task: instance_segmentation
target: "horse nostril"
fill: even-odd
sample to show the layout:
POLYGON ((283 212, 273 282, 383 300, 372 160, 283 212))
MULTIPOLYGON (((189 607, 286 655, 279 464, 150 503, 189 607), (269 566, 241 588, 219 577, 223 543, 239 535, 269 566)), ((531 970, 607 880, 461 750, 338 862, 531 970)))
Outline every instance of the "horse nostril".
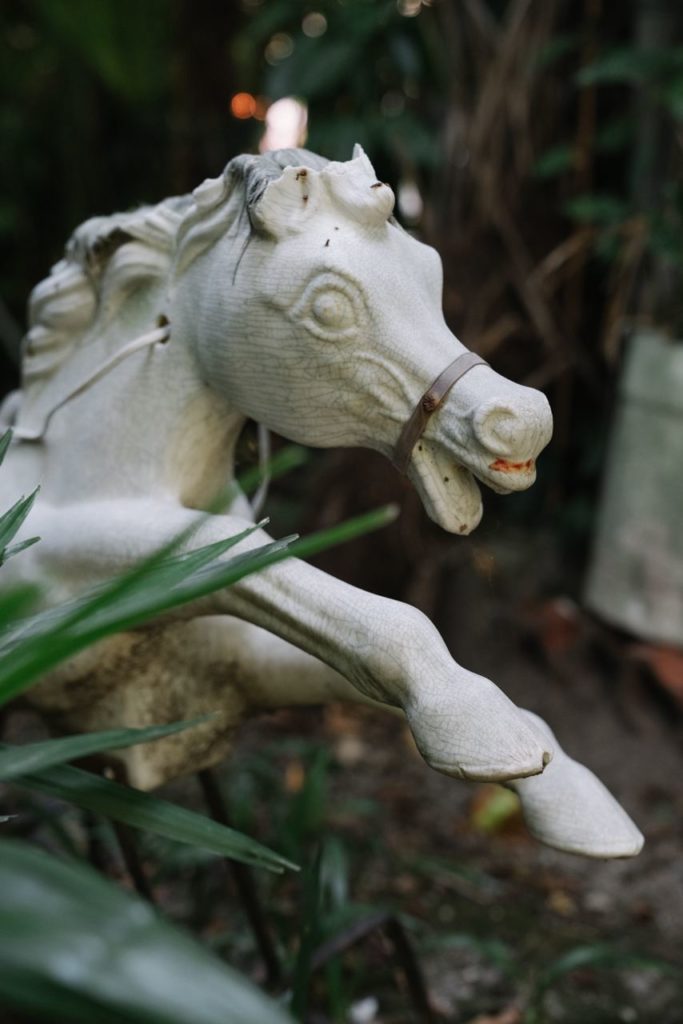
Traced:
POLYGON ((488 403, 475 413, 473 425, 476 438, 489 453, 499 456, 506 456, 515 454, 519 451, 521 438, 528 433, 528 425, 523 423, 510 408, 492 403, 488 403))
POLYGON ((512 457, 517 460, 535 459, 549 441, 552 434, 552 416, 548 402, 543 394, 532 389, 524 389, 524 395, 513 405, 504 401, 493 399, 483 403, 474 413, 472 423, 474 434, 481 445, 492 455, 504 458, 512 457))

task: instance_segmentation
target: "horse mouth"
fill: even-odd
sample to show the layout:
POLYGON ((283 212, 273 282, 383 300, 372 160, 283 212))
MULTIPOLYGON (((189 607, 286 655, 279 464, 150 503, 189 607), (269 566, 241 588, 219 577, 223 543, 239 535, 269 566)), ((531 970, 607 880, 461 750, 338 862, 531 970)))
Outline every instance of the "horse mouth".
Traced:
POLYGON ((503 458, 497 458, 487 464, 486 471, 481 473, 474 470, 479 479, 497 493, 509 493, 528 489, 536 480, 536 468, 535 459, 531 458, 521 461, 514 461, 503 458))
POLYGON ((472 459, 459 458, 446 445, 423 438, 413 452, 409 475, 417 489, 428 515, 444 529, 451 533, 468 534, 479 524, 483 509, 478 482, 484 484, 499 495, 528 489, 534 482, 536 477, 535 459, 531 458, 519 461, 483 455, 472 459))
POLYGON ((496 472, 509 473, 527 473, 533 469, 535 465, 535 460, 531 459, 521 462, 513 462, 503 458, 499 458, 489 464, 488 468, 496 472))
POLYGON ((479 487, 472 472, 466 467, 444 446, 423 438, 414 450, 408 472, 409 477, 413 483, 430 518, 449 533, 468 534, 479 524, 483 510, 479 487))

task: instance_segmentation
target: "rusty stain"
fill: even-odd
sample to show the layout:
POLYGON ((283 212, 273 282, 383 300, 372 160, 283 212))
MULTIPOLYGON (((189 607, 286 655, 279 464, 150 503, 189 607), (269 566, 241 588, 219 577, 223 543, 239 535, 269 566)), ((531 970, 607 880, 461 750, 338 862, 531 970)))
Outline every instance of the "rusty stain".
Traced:
POLYGON ((296 181, 300 180, 300 178, 304 178, 307 177, 307 171, 306 169, 302 169, 297 172, 296 177, 296 181))
POLYGON ((304 203, 306 203, 308 200, 309 196, 305 194, 302 197, 304 203))
POLYGON ((435 396, 429 393, 423 397, 422 402, 422 407, 425 412, 430 413, 434 411, 439 405, 439 400, 435 396))
POLYGON ((528 471, 532 469, 534 465, 534 460, 530 459, 522 462, 513 462, 500 458, 489 464, 489 469, 499 472, 515 472, 528 471))

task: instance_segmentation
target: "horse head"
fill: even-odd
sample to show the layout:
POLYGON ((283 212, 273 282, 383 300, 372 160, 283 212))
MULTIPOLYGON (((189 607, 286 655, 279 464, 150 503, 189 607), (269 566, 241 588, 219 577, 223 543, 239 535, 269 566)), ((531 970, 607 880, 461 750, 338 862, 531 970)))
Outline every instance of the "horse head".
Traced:
POLYGON ((178 274, 177 301, 195 338, 204 378, 246 414, 295 441, 314 446, 367 446, 399 461, 418 490, 429 515, 449 532, 468 533, 479 523, 482 509, 476 478, 501 493, 528 488, 535 479, 535 458, 551 438, 552 420, 548 404, 541 392, 515 384, 476 359, 455 370, 456 382, 435 396, 428 389, 466 350, 446 326, 442 311, 442 266, 438 254, 405 231, 393 217, 394 197, 389 186, 379 181, 364 151, 356 146, 352 161, 333 163, 302 150, 280 151, 259 157, 241 157, 227 166, 225 184, 206 182, 195 194, 198 210, 179 246, 180 255, 217 215, 225 194, 234 195, 237 180, 247 212, 241 231, 229 230, 195 265, 185 292, 178 274), (423 423, 406 437, 402 430, 416 407, 422 408, 423 423))

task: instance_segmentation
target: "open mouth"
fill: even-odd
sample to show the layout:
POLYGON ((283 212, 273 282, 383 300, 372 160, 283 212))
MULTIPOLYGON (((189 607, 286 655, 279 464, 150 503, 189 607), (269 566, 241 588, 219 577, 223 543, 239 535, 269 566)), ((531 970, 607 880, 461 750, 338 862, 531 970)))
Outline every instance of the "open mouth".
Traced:
POLYGON ((536 466, 533 458, 522 461, 514 461, 501 458, 497 458, 487 464, 487 471, 481 474, 477 473, 480 479, 495 491, 499 493, 507 493, 524 490, 531 486, 536 480, 536 466))
POLYGON ((490 463, 488 468, 496 472, 507 473, 527 473, 534 469, 535 460, 531 459, 521 462, 514 462, 501 458, 497 458, 494 462, 490 463))
POLYGON ((413 451, 408 475, 416 488, 429 517, 444 529, 451 533, 467 534, 476 528, 482 516, 483 508, 480 490, 471 472, 455 460, 447 448, 423 437, 413 451))
POLYGON ((536 475, 534 459, 515 461, 499 458, 490 462, 484 459, 468 468, 454 459, 452 452, 443 445, 423 437, 413 451, 409 475, 419 494, 428 515, 444 529, 452 533, 470 534, 480 522, 483 510, 481 494, 477 479, 497 493, 505 494, 526 489, 533 484, 536 475))

